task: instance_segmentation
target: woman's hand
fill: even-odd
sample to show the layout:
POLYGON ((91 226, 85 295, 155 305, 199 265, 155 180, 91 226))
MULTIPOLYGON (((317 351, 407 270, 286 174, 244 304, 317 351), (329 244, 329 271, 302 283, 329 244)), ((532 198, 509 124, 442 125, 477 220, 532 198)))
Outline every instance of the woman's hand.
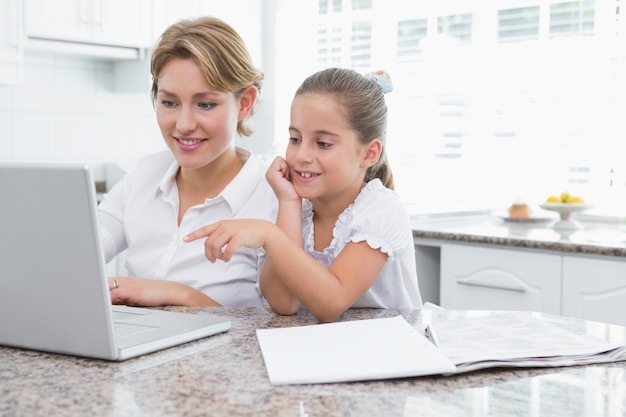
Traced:
POLYGON ((150 307, 171 305, 194 306, 216 306, 220 304, 203 293, 184 284, 171 281, 151 279, 146 279, 133 277, 117 276, 119 277, 109 278, 109 286, 112 304, 150 307))

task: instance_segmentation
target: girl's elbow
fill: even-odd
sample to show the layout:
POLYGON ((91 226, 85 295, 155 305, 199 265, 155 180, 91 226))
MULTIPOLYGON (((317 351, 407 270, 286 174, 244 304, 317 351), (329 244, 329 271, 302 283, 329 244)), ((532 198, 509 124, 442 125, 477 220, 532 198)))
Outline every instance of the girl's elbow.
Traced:
POLYGON ((269 301, 269 304, 273 311, 278 314, 287 316, 296 314, 299 310, 300 304, 297 300, 284 300, 281 302, 273 302, 269 301))
POLYGON ((314 314, 312 313, 319 323, 330 323, 334 321, 339 315, 339 314, 318 313, 314 314))
POLYGON ((329 323, 335 321, 344 311, 345 313, 346 308, 341 307, 339 308, 324 308, 319 310, 311 311, 311 314, 321 323, 329 323))
POLYGON ((333 297, 329 297, 324 300, 319 300, 319 302, 312 305, 307 306, 312 315, 321 323, 327 323, 335 321, 339 316, 349 309, 353 302, 337 295, 333 297))
POLYGON ((297 309, 290 309, 280 308, 276 307, 278 308, 272 308, 272 309, 276 314, 284 316, 289 316, 293 315, 297 313, 297 309))

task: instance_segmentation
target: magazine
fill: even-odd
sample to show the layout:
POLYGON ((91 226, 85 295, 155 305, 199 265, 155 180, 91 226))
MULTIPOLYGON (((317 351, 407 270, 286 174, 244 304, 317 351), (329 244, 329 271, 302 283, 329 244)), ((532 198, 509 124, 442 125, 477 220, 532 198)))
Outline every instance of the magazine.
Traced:
POLYGON ((437 375, 452 375, 485 368, 510 367, 554 367, 626 360, 626 349, 623 344, 572 332, 530 313, 501 311, 482 316, 443 321, 434 321, 428 324, 429 333, 412 326, 401 316, 272 329, 257 329, 257 336, 270 381, 273 385, 359 381, 437 375))

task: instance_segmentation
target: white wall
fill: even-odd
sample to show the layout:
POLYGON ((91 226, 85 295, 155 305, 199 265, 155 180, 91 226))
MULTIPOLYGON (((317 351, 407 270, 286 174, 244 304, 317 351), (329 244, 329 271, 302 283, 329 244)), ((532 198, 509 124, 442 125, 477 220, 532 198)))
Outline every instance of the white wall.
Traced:
POLYGON ((92 163, 115 162, 123 166, 131 166, 138 156, 164 147, 149 96, 149 75, 145 77, 146 83, 143 92, 125 93, 114 91, 115 67, 114 62, 45 54, 26 53, 24 61, 23 80, 18 86, 0 86, 0 131, 4 133, 0 145, 0 159, 11 160, 43 160, 87 162, 92 163))
MULTIPOLYGON (((137 160, 143 155, 166 148, 158 127, 150 96, 150 75, 147 61, 118 62, 73 56, 36 52, 25 52, 22 82, 18 85, 0 85, 0 160, 34 160, 84 162, 97 166, 113 162, 126 171, 132 170, 137 160)), ((273 156, 274 127, 271 76, 269 81, 258 113, 254 120, 255 136, 239 140, 238 144, 247 148, 269 161, 273 156)))

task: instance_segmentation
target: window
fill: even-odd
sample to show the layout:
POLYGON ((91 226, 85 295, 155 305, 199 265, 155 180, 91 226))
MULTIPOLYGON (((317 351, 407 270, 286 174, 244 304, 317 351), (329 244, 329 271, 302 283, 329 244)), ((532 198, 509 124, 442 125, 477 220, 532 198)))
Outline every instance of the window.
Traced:
POLYGON ((427 37, 427 19, 423 18, 422 19, 404 20, 398 22, 397 37, 397 41, 396 50, 397 48, 396 58, 398 62, 406 62, 417 61, 418 58, 421 52, 420 43, 427 37))
POLYGON ((472 14, 460 14, 458 15, 441 16, 437 18, 438 24, 438 33, 447 35, 458 40, 469 43, 471 41, 472 31, 472 14))
POLYGON ((372 34, 371 23, 367 21, 360 22, 354 22, 352 25, 352 35, 350 51, 350 57, 351 67, 355 69, 367 69, 371 64, 371 56, 372 34))
POLYGON ((530 6, 520 8, 498 10, 498 27, 497 42, 524 41, 535 41, 539 39, 539 18, 540 6, 530 6))
MULTIPOLYGON (((294 90, 306 75, 328 66, 350 67, 365 72, 377 69, 389 70, 395 87, 387 98, 390 114, 387 145, 398 192, 414 213, 473 210, 506 207, 515 198, 525 198, 531 203, 541 203, 548 195, 567 190, 581 195, 594 204, 598 213, 626 215, 626 157, 620 155, 621 143, 626 137, 626 124, 621 120, 626 112, 626 21, 623 10, 624 0, 503 0, 496 2, 453 0, 420 3, 409 0, 301 0, 317 10, 317 20, 297 15, 298 9, 291 7, 285 19, 306 23, 298 26, 298 44, 277 42, 276 67, 289 66, 290 89, 284 88, 284 98, 276 98, 279 108, 288 109, 294 90), (295 48, 301 59, 294 63, 295 48)), ((286 116, 277 111, 277 132, 285 132, 286 116)), ((278 139, 279 147, 287 143, 278 139)))
POLYGON ((553 38, 561 36, 593 36, 594 32, 595 16, 595 6, 594 1, 578 1, 561 3, 557 3, 550 5, 550 37, 553 38))

